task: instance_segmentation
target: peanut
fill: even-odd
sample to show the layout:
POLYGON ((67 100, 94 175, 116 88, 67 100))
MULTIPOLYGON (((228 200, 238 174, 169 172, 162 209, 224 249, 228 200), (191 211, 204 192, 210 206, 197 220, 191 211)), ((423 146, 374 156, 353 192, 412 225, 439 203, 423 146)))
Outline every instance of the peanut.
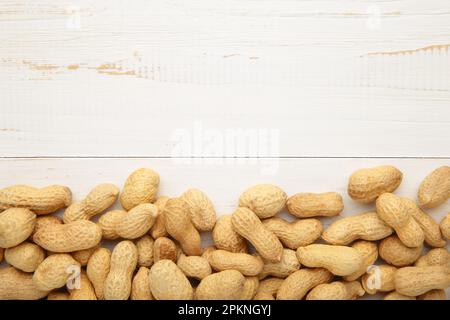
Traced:
POLYGON ((213 205, 209 198, 201 191, 197 189, 190 189, 182 194, 180 198, 185 201, 187 205, 190 218, 196 229, 200 231, 210 231, 213 229, 216 222, 216 213, 213 205))
POLYGON ((436 169, 427 176, 422 182, 420 186, 418 191, 418 195, 419 205, 423 208, 434 208, 442 204, 450 198, 450 166, 443 166, 436 169))
POLYGON ((343 276, 347 276, 360 270, 364 262, 362 254, 354 248, 342 246, 335 246, 319 244, 314 244, 307 246, 297 248, 297 256, 300 263, 308 267, 315 267, 324 268, 336 275, 343 276))
POLYGON ((390 193, 383 193, 376 201, 377 212, 380 218, 395 230, 399 238, 406 247, 418 247, 422 245, 425 237, 422 228, 410 214, 402 198, 390 193))
POLYGON ((393 265, 397 267, 402 267, 410 265, 414 263, 420 256, 423 250, 423 246, 412 248, 406 247, 400 240, 396 235, 394 235, 382 240, 379 246, 379 253, 382 259, 388 263, 393 265))
POLYGON ((360 169, 356 171, 350 176, 348 186, 348 194, 355 201, 363 203, 369 203, 373 202, 382 194, 388 192, 392 192, 397 189, 401 182, 404 175, 396 168, 392 166, 379 166, 377 167, 360 169))
POLYGON ((24 242, 20 244, 20 245, 6 249, 5 254, 5 260, 12 266, 22 271, 27 272, 34 272, 45 257, 45 253, 43 249, 36 245, 28 242, 24 242))
POLYGON ((276 299, 276 295, 280 287, 284 280, 285 279, 273 278, 268 278, 263 280, 259 283, 259 285, 257 291, 253 299, 256 300, 274 300, 276 299))
POLYGON ((295 221, 290 223, 280 218, 275 217, 261 221, 264 227, 275 234, 284 245, 285 246, 291 249, 296 249, 301 246, 305 246, 311 244, 319 238, 323 230, 321 222, 316 219, 304 219, 295 221))
POLYGON ((190 256, 188 257, 183 254, 181 254, 177 261, 177 265, 180 269, 187 277, 196 279, 201 280, 212 273, 211 267, 209 263, 205 258, 198 256, 190 256))
POLYGON ((98 220, 97 224, 101 229, 103 234, 103 238, 109 240, 114 240, 120 237, 117 233, 117 226, 123 219, 128 213, 123 210, 112 210, 102 215, 98 220))
POLYGON ((109 249, 105 248, 98 248, 92 255, 89 260, 87 265, 86 272, 89 279, 94 287, 95 293, 99 300, 104 300, 104 287, 105 281, 109 273, 110 269, 111 253, 109 249))
POLYGON ((153 226, 151 230, 150 234, 152 238, 156 239, 160 237, 164 237, 168 236, 168 234, 165 227, 163 211, 166 204, 169 199, 169 198, 165 196, 162 196, 158 198, 154 204, 156 205, 158 209, 158 213, 159 213, 153 226))
POLYGON ((443 218, 443 219, 440 224, 440 229, 442 233, 442 234, 446 239, 450 239, 450 214, 447 214, 447 216, 443 218))
POLYGON ((0 247, 4 248, 8 248, 13 247, 18 245, 24 241, 30 236, 33 231, 35 225, 36 217, 34 213, 27 209, 16 208, 12 208, 4 211, 0 213, 0 247))
POLYGON ((43 260, 43 261, 38 267, 35 271, 33 277, 33 283, 39 290, 48 291, 59 288, 63 287, 67 282, 71 276, 77 276, 80 265, 71 255, 67 254, 54 254, 43 260))
POLYGON ((421 257, 416 261, 415 266, 421 267, 422 266, 434 266, 438 265, 445 266, 449 266, 450 268, 450 254, 447 249, 443 248, 437 248, 431 250, 425 255, 421 257))
POLYGON ((366 212, 358 215, 346 217, 339 220, 333 223, 323 232, 322 237, 328 243, 336 245, 346 245, 358 239, 373 241, 379 240, 387 237, 393 233, 393 229, 377 216, 379 215, 374 212, 366 212))
POLYGON ((350 282, 356 280, 366 273, 368 267, 374 264, 378 257, 378 249, 376 244, 368 241, 361 240, 354 243, 351 247, 360 252, 363 258, 364 263, 359 270, 343 278, 346 280, 350 282))
POLYGON ((424 267, 406 267, 398 270, 395 276, 395 285, 396 291, 403 295, 416 297, 434 289, 445 289, 450 287, 450 266, 426 266, 424 267))
POLYGON ((110 270, 104 284, 104 296, 106 300, 127 300, 129 297, 131 292, 132 278, 137 265, 138 254, 137 249, 133 242, 126 240, 118 243, 114 249, 111 256, 110 270))
POLYGON ((157 300, 193 300, 194 292, 192 286, 187 278, 172 260, 159 260, 154 264, 150 270, 149 282, 152 295, 157 300))
POLYGON ((227 270, 212 274, 202 279, 196 290, 196 298, 199 300, 239 300, 243 292, 246 280, 244 276, 238 271, 234 270, 227 270))
POLYGON ((0 264, 3 260, 4 254, 4 249, 2 248, 0 248, 0 264))
POLYGON ((363 296, 365 292, 361 285, 358 281, 347 282, 339 281, 334 282, 321 284, 312 289, 307 295, 306 300, 355 300, 363 296))
POLYGON ((161 238, 156 239, 154 243, 154 249, 153 247, 154 257, 154 262, 156 262, 162 260, 170 260, 176 263, 177 259, 177 247, 175 243, 171 240, 169 238, 163 237, 159 237, 161 238))
POLYGON ((38 215, 51 213, 68 206, 72 200, 72 195, 70 189, 66 187, 56 185, 50 186, 40 189, 24 185, 14 185, 0 190, 0 210, 12 208, 26 208, 38 215))
POLYGON ((130 210, 135 207, 141 204, 147 203, 151 203, 155 201, 160 181, 159 175, 154 171, 150 169, 146 168, 142 168, 133 172, 127 179, 124 186, 122 194, 120 196, 120 200, 122 207, 126 210, 130 210))
POLYGON ((68 289, 69 293, 69 300, 97 300, 97 299, 93 286, 89 280, 85 272, 86 271, 82 271, 80 275, 80 287, 78 288, 68 289))
POLYGON ((334 192, 327 192, 325 193, 298 193, 288 199, 287 204, 288 211, 293 215, 300 218, 306 218, 320 216, 324 216, 329 217, 338 215, 343 211, 344 207, 342 196, 334 192))
POLYGON ((257 215, 247 208, 240 207, 233 213, 232 218, 233 229, 239 234, 250 242, 255 248, 262 258, 272 262, 280 262, 283 251, 283 247, 281 243, 273 233, 263 226, 257 215))
POLYGON ((157 207, 154 205, 149 203, 145 203, 137 206, 132 209, 117 223, 116 228, 117 235, 123 238, 128 239, 136 239, 146 234, 150 229, 153 225, 155 221, 158 214, 157 207))
POLYGON ((134 277, 132 283, 131 296, 131 300, 154 300, 150 288, 150 270, 145 267, 140 267, 138 271, 134 277))
POLYGON ((285 278, 300 268, 300 264, 297 258, 295 251, 290 249, 283 249, 283 254, 280 262, 269 262, 265 263, 263 268, 259 275, 259 279, 263 279, 268 276, 272 276, 280 278, 285 278))
POLYGON ((115 185, 111 184, 100 184, 95 187, 87 196, 86 198, 79 202, 74 203, 67 208, 64 213, 64 223, 69 223, 78 220, 89 220, 96 215, 104 211, 114 204, 119 194, 119 189, 115 185))
POLYGON ((33 239, 34 242, 46 250, 59 253, 73 252, 91 248, 99 244, 102 237, 102 230, 94 223, 88 220, 78 220, 68 224, 56 225, 49 225, 43 226, 34 234, 33 239))
POLYGON ((78 251, 76 251, 71 254, 74 259, 79 262, 81 266, 86 266, 91 256, 100 246, 101 245, 98 245, 91 248, 78 251))
POLYGON ((401 294, 395 291, 392 292, 387 294, 384 298, 384 300, 416 300, 416 298, 414 297, 409 297, 401 294))
POLYGON ((395 290, 395 275, 398 269, 395 267, 388 265, 379 265, 369 269, 367 273, 363 276, 361 282, 364 289, 368 294, 373 295, 379 292, 389 292, 395 290))
POLYGON ((33 280, 33 275, 31 274, 20 271, 12 267, 5 268, 0 268, 0 300, 37 300, 46 297, 50 290, 40 290, 34 285, 33 280))
POLYGON ((136 245, 138 252, 138 266, 143 267, 150 267, 153 263, 153 259, 154 253, 153 249, 154 247, 154 241, 150 236, 146 235, 136 241, 136 245))
POLYGON ((259 281, 258 277, 254 276, 256 277, 246 277, 242 293, 241 292, 240 300, 252 300, 255 295, 256 295, 259 285, 259 281))
POLYGON ((316 269, 302 269, 293 273, 284 280, 278 290, 277 295, 277 300, 299 300, 303 299, 308 292, 315 287, 321 284, 329 282, 334 276, 327 270, 322 268, 318 268, 316 269))
POLYGON ((234 253, 223 250, 215 250, 211 255, 210 259, 210 263, 212 268, 218 271, 231 270, 236 270, 246 276, 255 276, 259 274, 263 270, 264 264, 263 260, 259 257, 244 253, 234 253))
POLYGON ((430 291, 429 291, 417 297, 419 301, 420 300, 447 300, 447 296, 445 290, 441 289, 435 289, 430 291))
POLYGON ((43 216, 38 216, 36 219, 35 226, 33 231, 29 238, 31 240, 36 232, 42 228, 44 226, 52 224, 52 225, 59 224, 59 225, 64 223, 63 222, 59 217, 51 215, 47 215, 43 216))
POLYGON ((214 242, 217 248, 228 251, 238 253, 247 253, 247 244, 246 240, 234 231, 232 223, 232 215, 224 215, 218 219, 213 230, 212 234, 214 242))
POLYGON ((245 207, 251 210, 260 218, 268 218, 272 217, 283 209, 286 203, 287 197, 286 193, 281 189, 275 185, 267 184, 260 184, 249 188, 240 196, 239 201, 239 207, 245 207))
POLYGON ((66 292, 50 292, 47 297, 47 300, 69 300, 69 294, 66 292))
POLYGON ((204 249, 201 256, 207 260, 210 264, 212 254, 216 249, 217 251, 216 247, 212 246, 211 246, 204 248, 204 249))
POLYGON ((164 209, 164 215, 166 230, 173 238, 179 242, 184 253, 188 255, 197 256, 201 254, 201 239, 199 233, 195 228, 189 217, 189 209, 185 201, 179 198, 175 198, 168 200, 164 209))

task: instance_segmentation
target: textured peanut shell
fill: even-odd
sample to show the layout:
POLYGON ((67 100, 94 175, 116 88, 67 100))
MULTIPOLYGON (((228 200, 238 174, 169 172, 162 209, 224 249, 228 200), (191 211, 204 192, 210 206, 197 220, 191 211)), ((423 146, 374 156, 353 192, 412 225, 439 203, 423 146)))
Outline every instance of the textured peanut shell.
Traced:
POLYGON ((446 239, 450 239, 450 214, 447 214, 447 216, 443 218, 443 219, 440 224, 440 229, 442 234, 446 239))
POLYGON ((57 224, 58 225, 63 224, 63 223, 62 219, 57 216, 49 215, 45 215, 43 216, 38 216, 36 219, 35 226, 33 231, 29 238, 31 240, 36 232, 37 232, 44 226, 49 225, 53 225, 57 224))
POLYGON ((72 252, 92 248, 100 243, 102 236, 102 229, 93 222, 86 220, 79 220, 68 224, 56 225, 48 225, 44 226, 34 234, 33 239, 34 242, 46 250, 59 253, 72 252))
POLYGON ((308 246, 297 248, 297 256, 300 263, 308 267, 324 268, 328 270, 332 273, 339 276, 347 276, 361 269, 361 268, 364 263, 363 257, 359 251, 351 247, 317 244, 313 244, 308 246))
POLYGON ((201 281, 196 290, 195 294, 197 300, 239 300, 242 294, 245 284, 246 280, 244 276, 238 271, 234 270, 228 270, 215 273, 210 275, 206 277, 201 281))
POLYGON ((213 230, 212 235, 215 246, 219 249, 237 253, 247 253, 247 243, 245 239, 236 232, 234 231, 232 223, 232 215, 224 215, 219 218, 216 223, 213 230))
POLYGON ((183 251, 187 255, 191 255, 196 256, 201 255, 201 241, 199 232, 195 228, 189 217, 189 210, 186 202, 179 198, 176 198, 168 200, 164 209, 164 215, 166 230, 173 238, 179 242, 183 251))
POLYGON ((363 296, 365 292, 361 285, 358 281, 347 282, 339 281, 334 282, 321 284, 312 289, 307 295, 306 300, 355 300, 363 296))
POLYGON ((354 200, 361 203, 369 203, 373 202, 382 194, 388 192, 393 192, 401 183, 403 175, 398 169, 392 166, 379 166, 377 167, 360 169, 356 171, 350 176, 348 186, 348 195, 354 200))
POLYGON ((281 284, 283 283, 284 279, 276 278, 268 278, 261 281, 260 282, 256 293, 253 299, 256 300, 274 300, 276 299, 276 295, 281 284))
POLYGON ((197 189, 190 189, 181 195, 181 199, 186 202, 191 220, 197 230, 202 231, 210 231, 213 229, 216 222, 216 213, 213 205, 209 198, 201 191, 197 189))
POLYGON ((154 243, 154 262, 156 262, 162 260, 170 260, 174 262, 178 261, 177 260, 177 247, 175 243, 170 239, 165 237, 161 237, 157 239, 156 239, 154 243))
POLYGON ((147 203, 151 203, 155 201, 160 181, 159 175, 154 171, 150 169, 146 168, 140 168, 132 173, 127 179, 124 186, 120 199, 122 206, 127 211, 141 204, 147 203))
POLYGON ((381 219, 395 230, 400 240, 408 247, 418 247, 423 244, 425 237, 423 230, 413 217, 409 213, 409 211, 405 204, 405 201, 401 198, 391 193, 384 193, 377 199, 376 203, 377 213, 381 219))
POLYGON ((423 208, 433 208, 437 207, 447 201, 450 197, 450 166, 443 166, 436 169, 427 176, 422 182, 419 188, 418 193, 418 197, 419 205, 423 208))
POLYGON ((395 291, 389 293, 385 296, 383 300, 416 300, 416 298, 414 297, 409 297, 401 294, 395 291))
POLYGON ((40 189, 25 185, 14 185, 0 190, 0 210, 11 208, 26 208, 38 215, 51 213, 66 207, 71 204, 72 196, 70 189, 63 186, 53 185, 40 189))
POLYGON ((68 289, 69 293, 69 300, 97 300, 97 297, 95 293, 94 288, 87 276, 85 272, 86 271, 82 271, 80 275, 80 287, 78 288, 68 289))
POLYGON ((76 251, 71 254, 74 259, 79 262, 81 266, 86 266, 92 254, 98 249, 100 245, 98 245, 91 248, 78 251, 76 251))
POLYGON ((7 263, 19 270, 26 272, 34 272, 40 264, 45 258, 45 253, 43 249, 36 245, 28 242, 23 242, 17 246, 9 248, 5 250, 5 259, 7 263))
POLYGON ((137 249, 133 242, 126 240, 118 243, 113 250, 111 257, 110 270, 104 284, 104 294, 105 300, 127 300, 129 297, 131 292, 132 278, 137 265, 138 254, 137 249))
POLYGON ((188 279, 173 261, 169 260, 160 260, 155 263, 150 270, 150 274, 149 278, 151 293, 156 300, 192 300, 194 296, 194 291, 188 279))
POLYGON ((146 235, 136 241, 136 246, 138 250, 138 266, 143 267, 149 267, 153 264, 154 250, 153 252, 154 245, 154 241, 150 236, 146 235))
POLYGON ((100 301, 104 299, 104 287, 105 281, 108 275, 110 270, 111 254, 110 250, 106 248, 98 248, 92 255, 89 260, 87 265, 86 270, 87 275, 93 286, 97 297, 100 301))
POLYGON ((300 268, 300 264, 297 258, 295 251, 290 249, 283 249, 282 257, 280 262, 265 262, 263 269, 259 274, 259 278, 263 279, 268 276, 272 276, 280 278, 285 278, 300 268))
POLYGON ((338 220, 333 223, 323 232, 322 237, 328 243, 336 245, 347 245, 358 239, 370 241, 376 241, 387 237, 393 233, 393 229, 380 219, 377 213, 373 212, 368 212, 346 217, 338 220))
POLYGON ((138 271, 134 277, 132 283, 131 300, 154 300, 150 289, 150 270, 145 267, 140 267, 138 271))
POLYGON ((415 266, 435 266, 439 265, 444 266, 449 266, 450 268, 450 255, 449 251, 445 248, 434 248, 436 249, 431 249, 427 254, 421 257, 416 261, 415 266))
POLYGON ((301 246, 305 246, 314 243, 319 238, 322 233, 323 229, 321 222, 316 219, 300 219, 290 223, 287 221, 277 217, 273 217, 262 221, 264 227, 275 234, 283 244, 286 247, 292 249, 296 249, 301 246))
POLYGON ((274 233, 273 233, 263 226, 257 215, 247 208, 240 207, 233 213, 232 218, 233 229, 239 234, 250 242, 255 248, 262 258, 272 262, 280 262, 283 251, 283 246, 274 233))
POLYGON ((50 290, 40 290, 34 285, 33 280, 33 274, 23 272, 11 267, 5 268, 0 268, 0 300, 37 300, 46 297, 50 290))
POLYGON ((277 300, 299 300, 303 299, 310 290, 319 285, 330 281, 334 277, 328 270, 321 268, 314 269, 302 269, 293 273, 283 281, 277 292, 277 300))
POLYGON ((88 220, 112 206, 115 202, 119 194, 119 189, 115 185, 111 184, 99 184, 92 190, 89 193, 82 201, 71 204, 64 212, 64 223, 69 223, 78 220, 88 220))
POLYGON ((406 267, 398 270, 395 276, 395 289, 401 294, 416 297, 434 289, 445 289, 450 287, 450 266, 426 266, 424 267, 406 267))
POLYGON ((46 291, 50 291, 54 289, 60 288, 66 285, 67 281, 72 274, 70 273, 78 267, 80 267, 80 265, 71 255, 67 254, 54 254, 43 260, 43 261, 38 267, 35 271, 33 277, 33 282, 36 287, 41 290, 46 291))
POLYGON ((280 188, 274 185, 268 184, 260 184, 251 187, 244 192, 242 194, 239 199, 239 207, 245 207, 253 211, 258 217, 263 219, 272 217, 279 212, 284 208, 286 203, 287 197, 286 193, 280 188))
POLYGON ((259 281, 258 277, 254 276, 255 277, 246 277, 242 293, 241 292, 240 300, 252 300, 255 295, 256 295, 259 285, 259 281))
POLYGON ((160 237, 164 237, 168 236, 167 229, 166 231, 165 225, 163 211, 164 213, 164 208, 166 204, 170 197, 162 196, 156 200, 154 204, 156 205, 158 209, 158 213, 159 213, 153 226, 150 232, 150 234, 154 240, 160 237))
POLYGON ((418 300, 447 300, 447 296, 445 290, 441 289, 436 289, 429 291, 417 297, 418 300))
POLYGON ((101 228, 104 239, 109 240, 115 240, 119 238, 119 236, 117 233, 117 226, 120 221, 129 213, 123 210, 112 210, 102 215, 98 220, 97 225, 101 228))
POLYGON ((196 256, 186 256, 183 254, 181 254, 177 261, 177 265, 183 272, 187 277, 196 279, 201 280, 212 273, 211 267, 207 259, 202 257, 196 256))
POLYGON ((13 247, 18 245, 27 239, 32 233, 34 229, 36 219, 36 215, 28 209, 12 208, 13 209, 8 209, 0 213, 0 247, 4 248, 8 248, 13 247))
POLYGON ((47 297, 47 300, 69 300, 69 294, 66 292, 60 292, 54 291, 56 292, 50 292, 47 297))
POLYGON ((125 239, 136 239, 146 234, 150 229, 153 225, 155 221, 158 214, 157 206, 149 203, 145 203, 137 206, 132 209, 117 223, 116 228, 117 235, 125 239))
POLYGON ((334 192, 327 192, 325 193, 298 193, 288 199, 287 204, 288 211, 293 215, 300 218, 306 218, 320 216, 324 216, 329 217, 338 215, 343 211, 344 207, 342 196, 334 192))
POLYGON ((379 247, 379 253, 381 258, 388 263, 397 267, 402 267, 410 265, 414 263, 420 256, 423 250, 423 246, 412 248, 405 246, 395 234, 381 241, 379 247))
POLYGON ((257 256, 244 253, 236 253, 230 252, 223 250, 216 250, 211 254, 210 261, 211 267, 215 270, 221 271, 228 270, 236 270, 246 276, 255 276, 259 274, 263 270, 264 264, 263 260, 257 256))
POLYGON ((207 260, 209 262, 211 261, 211 257, 213 252, 218 249, 214 246, 209 246, 205 248, 204 248, 201 256, 207 260))
POLYGON ((396 267, 388 265, 379 265, 372 268, 362 277, 361 282, 364 289, 368 294, 372 295, 378 292, 389 292, 395 290, 395 275, 398 269, 396 267))
POLYGON ((347 281, 353 281, 358 279, 366 273, 368 267, 374 264, 378 257, 378 248, 376 243, 362 240, 353 243, 352 247, 361 253, 364 262, 359 270, 343 278, 347 281))

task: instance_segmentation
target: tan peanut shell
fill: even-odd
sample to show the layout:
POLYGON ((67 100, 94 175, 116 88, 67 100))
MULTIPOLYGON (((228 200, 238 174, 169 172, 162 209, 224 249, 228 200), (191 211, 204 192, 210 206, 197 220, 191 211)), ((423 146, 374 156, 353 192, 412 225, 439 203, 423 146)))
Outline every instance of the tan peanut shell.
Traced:
POLYGON ((237 253, 247 253, 247 243, 245 239, 236 232, 234 231, 232 223, 232 215, 224 215, 219 218, 216 223, 213 230, 212 235, 215 246, 219 249, 237 253))
POLYGON ((423 230, 413 217, 410 215, 403 199, 391 193, 384 193, 377 199, 376 203, 377 213, 381 219, 395 230, 399 238, 406 247, 418 247, 423 244, 425 237, 423 230))
POLYGON ((319 285, 330 281, 334 277, 328 270, 321 268, 314 269, 301 269, 293 273, 283 281, 277 292, 277 300, 299 300, 303 299, 310 290, 319 285))
POLYGON ((158 214, 157 207, 154 205, 149 203, 145 203, 137 206, 132 209, 117 223, 116 228, 117 235, 125 239, 136 239, 146 234, 150 229, 153 225, 155 221, 158 214))
POLYGON ((232 218, 233 229, 239 234, 250 242, 261 256, 263 258, 269 261, 276 262, 280 261, 283 251, 283 246, 274 233, 273 233, 263 226, 257 215, 247 208, 240 207, 233 213, 232 218))
POLYGON ((363 296, 365 292, 361 285, 358 281, 347 282, 341 281, 336 281, 334 282, 321 284, 312 289, 307 295, 306 300, 355 300, 363 296))
POLYGON ((370 203, 375 201, 382 193, 392 192, 397 189, 401 182, 404 175, 396 168, 392 166, 379 166, 377 167, 360 169, 356 171, 350 176, 348 186, 348 194, 355 201, 363 203, 370 203))
POLYGON ((80 265, 70 254, 54 254, 44 259, 35 271, 33 277, 33 284, 39 289, 45 291, 50 291, 65 286, 69 278, 78 276, 80 265))
POLYGON ((197 300, 239 300, 242 294, 245 284, 246 280, 244 276, 238 271, 234 270, 227 270, 215 273, 208 276, 203 279, 198 286, 195 293, 197 300))
POLYGON ((450 214, 446 214, 448 215, 444 217, 440 224, 440 229, 442 234, 446 239, 450 239, 450 214))
POLYGON ((35 226, 33 231, 29 238, 31 240, 35 233, 39 231, 41 228, 42 227, 48 225, 63 224, 63 223, 62 219, 57 216, 51 215, 45 215, 43 216, 38 216, 36 219, 35 226))
POLYGON ((45 253, 43 249, 36 245, 28 242, 24 242, 17 246, 9 248, 5 250, 5 259, 7 263, 19 270, 26 272, 34 272, 40 264, 45 258, 45 253))
POLYGON ((272 217, 279 212, 284 208, 286 203, 287 197, 286 193, 280 188, 274 185, 270 184, 259 184, 251 187, 242 193, 239 199, 239 206, 248 208, 255 213, 258 217, 263 219, 272 217))
POLYGON ((189 278, 193 278, 201 280, 212 273, 212 269, 207 259, 199 256, 186 256, 183 254, 181 254, 177 261, 177 265, 184 274, 189 278))
POLYGON ((113 250, 111 257, 110 270, 104 284, 104 296, 106 300, 127 300, 131 293, 132 277, 137 265, 138 254, 137 249, 133 242, 126 240, 118 243, 113 250))
POLYGON ((259 274, 263 270, 264 264, 263 260, 258 256, 248 254, 244 253, 236 253, 230 252, 223 250, 216 250, 211 254, 210 261, 211 267, 215 270, 219 271, 230 270, 236 270, 246 276, 255 276, 259 274))
POLYGON ((119 222, 123 220, 123 219, 128 213, 123 210, 112 210, 102 215, 98 220, 97 224, 101 229, 103 234, 103 238, 109 240, 114 240, 119 238, 117 231, 117 226, 119 222))
POLYGON ((111 184, 100 184, 95 187, 82 201, 71 204, 64 212, 64 223, 69 223, 78 220, 89 220, 96 215, 104 211, 113 205, 117 199, 119 193, 119 189, 115 185, 111 184))
POLYGON ((0 190, 0 210, 12 208, 26 208, 38 215, 51 213, 66 207, 71 204, 72 196, 70 189, 63 186, 53 185, 40 189, 25 185, 14 185, 0 190))
POLYGON ((419 225, 422 229, 424 233, 425 242, 432 247, 443 247, 446 245, 446 241, 443 238, 440 230, 439 225, 432 217, 420 209, 413 200, 407 198, 403 198, 406 207, 408 212, 419 225))
POLYGON ((143 267, 149 267, 153 264, 154 252, 153 250, 154 246, 154 241, 150 236, 146 235, 136 241, 136 246, 138 250, 138 266, 143 267))
POLYGON ((28 209, 12 208, 13 209, 8 209, 0 213, 0 247, 4 248, 8 248, 13 247, 18 245, 24 241, 30 236, 34 229, 36 219, 36 215, 28 209))
POLYGON ((95 293, 94 288, 87 276, 85 271, 83 270, 80 275, 80 284, 79 288, 76 288, 68 289, 69 293, 69 300, 97 300, 97 297, 95 293))
POLYGON ((3 260, 4 254, 4 249, 2 248, 0 248, 0 264, 3 260))
POLYGON ((434 266, 438 265, 445 266, 449 266, 450 268, 450 255, 449 251, 445 248, 434 248, 436 249, 431 249, 427 254, 421 257, 416 261, 415 266, 434 266))
POLYGON ((362 276, 367 272, 368 267, 374 264, 378 257, 378 248, 376 243, 362 240, 355 242, 351 247, 355 249, 362 255, 364 262, 359 270, 343 278, 347 281, 353 281, 358 279, 362 276))
POLYGON ((319 244, 313 244, 303 247, 299 247, 297 250, 297 256, 300 263, 308 267, 319 268, 324 268, 328 270, 332 273, 339 276, 347 276, 355 272, 359 271, 364 263, 363 257, 359 251, 350 247, 319 244))
POLYGON ((324 193, 298 193, 290 197, 287 201, 287 207, 289 212, 293 215, 300 218, 306 218, 320 216, 324 216, 329 217, 338 215, 343 211, 344 207, 342 196, 337 193, 333 192, 328 192, 324 193))
POLYGON ((416 297, 409 297, 401 294, 395 291, 392 292, 387 294, 384 298, 384 300, 416 300, 416 297))
POLYGON ((150 270, 145 267, 140 267, 133 279, 132 284, 131 296, 131 300, 154 300, 150 289, 150 270))
POLYGON ((0 268, 0 300, 37 300, 46 297, 50 290, 40 290, 34 285, 33 280, 33 274, 23 272, 11 267, 5 268, 0 268))
POLYGON ((199 231, 210 231, 213 229, 216 222, 216 213, 213 205, 209 198, 201 191, 197 189, 189 189, 181 195, 181 199, 186 202, 190 218, 195 227, 199 231))
POLYGON ((167 229, 166 231, 165 225, 163 211, 164 213, 164 208, 166 204, 170 197, 162 196, 156 200, 154 204, 156 205, 158 209, 158 213, 159 213, 153 226, 150 232, 150 234, 154 240, 160 237, 164 237, 168 236, 167 229))
POLYGON ((389 265, 381 265, 377 266, 374 266, 368 270, 366 274, 362 277, 361 282, 364 289, 368 294, 372 295, 378 292, 389 292, 395 290, 395 275, 398 269, 396 267, 389 265))
POLYGON ((86 266, 91 256, 100 246, 101 245, 98 245, 91 248, 78 251, 76 251, 71 254, 74 259, 79 262, 81 266, 86 266))
POLYGON ((437 207, 447 201, 450 197, 450 166, 443 166, 436 169, 427 176, 422 182, 419 188, 418 193, 418 197, 419 205, 423 208, 433 208, 437 207))
POLYGON ((283 249, 283 254, 280 262, 266 262, 262 270, 259 274, 259 278, 263 279, 268 276, 272 276, 280 278, 285 278, 300 268, 300 264, 297 258, 295 251, 290 249, 283 249))
POLYGON ((445 290, 441 289, 436 289, 429 291, 417 297, 418 300, 447 300, 447 296, 445 290))
POLYGON ((393 235, 381 241, 379 247, 379 254, 382 259, 388 263, 397 267, 402 267, 410 265, 414 263, 419 258, 421 254, 423 249, 423 245, 418 247, 410 248, 404 245, 396 235, 393 235))
POLYGON ((93 286, 96 294, 99 300, 103 300, 105 298, 104 293, 104 287, 105 281, 108 275, 110 270, 111 254, 110 250, 106 248, 98 248, 92 255, 89 260, 87 265, 86 270, 87 275, 93 286))
POLYGON ((256 294, 259 286, 259 281, 258 277, 254 276, 255 277, 246 277, 242 293, 241 292, 240 300, 252 300, 256 294))
POLYGON ((124 186, 120 199, 122 206, 127 211, 141 204, 147 203, 151 203, 155 201, 160 181, 159 175, 154 171, 150 169, 146 168, 140 168, 132 173, 127 179, 124 186))
POLYGON ((94 223, 88 220, 78 220, 68 224, 56 225, 48 225, 44 226, 34 234, 33 239, 34 242, 43 248, 49 251, 60 253, 72 252, 92 248, 100 243, 102 236, 102 229, 94 223))
POLYGON ((368 212, 346 217, 338 220, 333 223, 323 232, 322 237, 328 243, 336 245, 347 245, 356 240, 360 239, 370 241, 376 241, 387 237, 393 233, 393 229, 382 220, 379 217, 377 213, 373 212, 368 212))
POLYGON ((207 260, 209 262, 211 261, 211 257, 213 252, 218 249, 214 246, 209 246, 205 248, 204 248, 201 256, 207 260))
POLYGON ((283 244, 286 247, 292 249, 296 249, 301 246, 305 246, 314 243, 319 238, 322 233, 323 229, 321 222, 316 219, 300 219, 293 222, 289 222, 278 217, 274 217, 262 221, 264 227, 275 234, 283 244))
POLYGON ((187 278, 174 262, 170 260, 159 260, 151 267, 149 279, 151 292, 153 296, 156 300, 192 300, 194 296, 194 292, 192 286, 187 278))
POLYGON ((199 232, 195 228, 189 217, 189 210, 186 202, 179 198, 168 199, 164 209, 164 215, 166 230, 173 238, 179 242, 183 251, 187 255, 191 255, 196 256, 201 255, 201 240, 199 232))
POLYGON ((170 260, 174 262, 178 261, 177 260, 177 247, 175 243, 170 239, 165 237, 161 237, 155 240, 153 249, 154 255, 154 262, 156 262, 162 260, 170 260))
POLYGON ((253 299, 256 300, 275 300, 279 288, 285 279, 283 279, 271 277, 260 281, 257 291, 253 299))
POLYGON ((450 266, 426 266, 424 267, 406 267, 398 270, 395 276, 395 285, 396 291, 403 295, 416 297, 434 289, 445 289, 450 287, 450 266))
POLYGON ((47 300, 70 300, 69 293, 65 292, 60 292, 56 291, 54 292, 50 292, 47 297, 47 300))

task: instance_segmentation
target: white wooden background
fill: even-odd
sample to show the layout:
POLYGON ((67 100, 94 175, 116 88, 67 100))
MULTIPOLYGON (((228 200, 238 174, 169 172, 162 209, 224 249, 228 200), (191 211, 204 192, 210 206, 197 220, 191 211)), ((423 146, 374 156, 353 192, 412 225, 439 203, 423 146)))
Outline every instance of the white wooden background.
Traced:
MULTIPOLYGON (((0 187, 15 183, 42 185, 56 183, 69 184, 78 200, 96 183, 109 181, 122 185, 128 173, 141 166, 149 166, 160 172, 162 178, 161 193, 176 196, 189 187, 202 188, 212 198, 219 214, 232 212, 240 192, 250 185, 261 182, 276 182, 290 194, 302 191, 337 191, 344 195, 348 176, 356 168, 384 164, 396 164, 406 175, 398 194, 414 197, 421 179, 435 167, 450 164, 450 2, 446 0, 328 0, 149 0, 95 0, 87 1, 43 0, 0 0, 0 187), (269 133, 269 140, 256 142, 257 148, 229 149, 220 144, 230 131, 269 133), (180 142, 176 137, 179 132, 184 133, 191 146, 179 155, 180 142)), ((345 216, 369 209, 345 198, 345 216)), ((449 203, 431 212, 437 221, 450 211, 449 203)))

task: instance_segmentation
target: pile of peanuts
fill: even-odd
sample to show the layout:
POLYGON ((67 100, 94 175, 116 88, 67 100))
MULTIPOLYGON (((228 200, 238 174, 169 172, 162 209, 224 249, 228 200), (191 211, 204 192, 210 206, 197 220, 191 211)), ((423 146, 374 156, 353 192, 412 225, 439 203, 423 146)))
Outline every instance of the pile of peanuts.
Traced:
POLYGON ((377 210, 342 218, 324 229, 318 217, 338 216, 344 209, 343 198, 337 193, 298 193, 290 197, 279 187, 269 184, 254 185, 242 193, 234 213, 217 218, 213 204, 204 192, 192 188, 176 198, 157 196, 160 180, 158 173, 148 168, 138 169, 127 178, 122 192, 113 184, 98 184, 81 202, 73 202, 70 188, 54 185, 40 189, 24 185, 15 185, 0 190, 0 262, 4 260, 10 265, 0 269, 0 299, 141 300, 301 300, 349 300, 382 292, 385 300, 446 299, 445 289, 450 287, 450 254, 446 248, 446 239, 450 239, 450 213, 439 223, 423 210, 443 205, 450 197, 450 166, 443 166, 430 173, 419 186, 417 202, 393 193, 402 182, 403 173, 392 165, 356 170, 348 180, 348 194, 355 201, 366 204, 374 203, 377 210), (202 232, 212 232, 213 246, 202 248, 202 232), (297 219, 291 222, 275 216, 285 209, 297 219), (119 199, 123 209, 107 211, 119 199), (117 241, 112 252, 106 245, 111 239, 117 241), (66 207, 62 218, 51 214, 66 207), (424 244, 431 249, 424 256, 424 244))

